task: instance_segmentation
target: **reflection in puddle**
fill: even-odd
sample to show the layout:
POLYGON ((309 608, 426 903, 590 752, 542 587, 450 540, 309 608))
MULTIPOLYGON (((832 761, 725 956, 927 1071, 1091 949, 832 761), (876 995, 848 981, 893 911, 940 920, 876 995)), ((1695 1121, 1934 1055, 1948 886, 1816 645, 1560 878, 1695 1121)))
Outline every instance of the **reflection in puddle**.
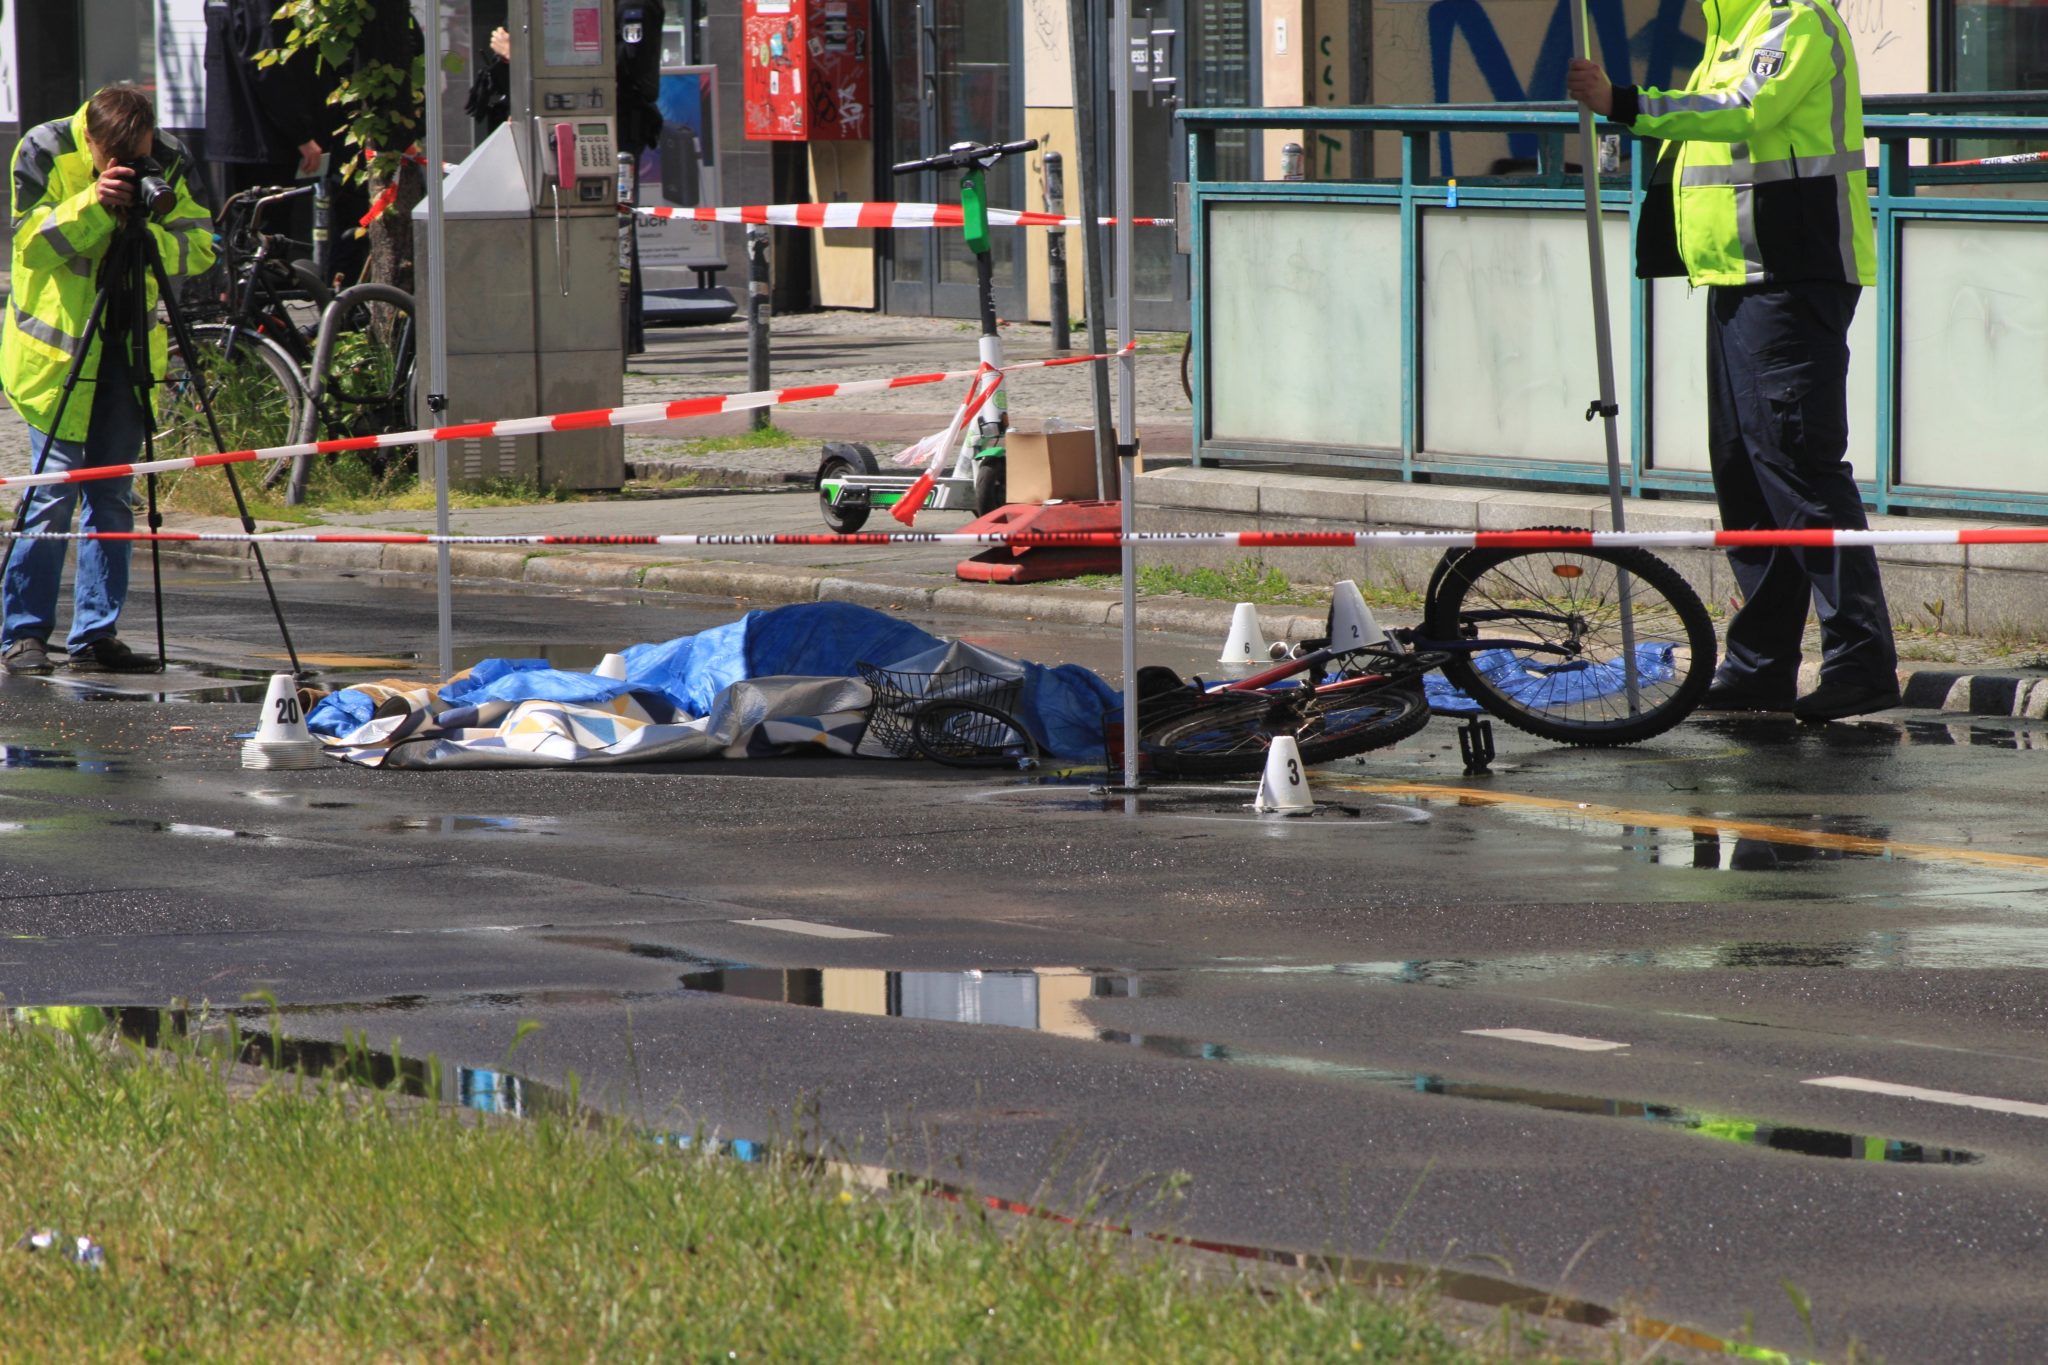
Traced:
POLYGON ((380 831, 397 833, 420 832, 443 836, 473 833, 496 833, 515 832, 551 835, 557 833, 558 821, 552 817, 512 816, 489 816, 469 814, 446 814, 430 816, 403 817, 384 822, 374 827, 380 831))
POLYGON ((1140 993, 1136 976, 1057 969, 946 972, 825 969, 722 968, 686 974, 682 979, 684 989, 772 1002, 819 1007, 832 1011, 932 1021, 974 1023, 1041 1031, 1074 1038, 1096 1039, 1097 1031, 1079 1007, 1089 999, 1134 997, 1140 993))
POLYGON ((1090 999, 1140 996, 1138 977, 1062 969, 1018 971, 906 972, 880 970, 723 968, 685 975, 684 989, 864 1015, 1033 1029, 1085 1040, 1130 1046, 1179 1059, 1224 1062, 1429 1095, 1520 1105, 1555 1112, 1639 1120, 1711 1138, 1811 1156, 1906 1163, 1969 1164, 1982 1159, 1976 1153, 1856 1134, 1761 1123, 1752 1119, 1697 1112, 1659 1103, 1514 1088, 1259 1051, 1169 1036, 1140 1034, 1092 1026, 1080 1007, 1090 999))
POLYGON ((126 771, 128 761, 125 756, 113 756, 91 751, 77 751, 55 748, 0 744, 0 768, 69 770, 97 774, 114 774, 126 771))
POLYGON ((85 702, 143 702, 160 704, 178 702, 253 704, 262 700, 273 671, 206 664, 174 664, 163 674, 113 675, 53 674, 47 679, 66 700, 85 702))

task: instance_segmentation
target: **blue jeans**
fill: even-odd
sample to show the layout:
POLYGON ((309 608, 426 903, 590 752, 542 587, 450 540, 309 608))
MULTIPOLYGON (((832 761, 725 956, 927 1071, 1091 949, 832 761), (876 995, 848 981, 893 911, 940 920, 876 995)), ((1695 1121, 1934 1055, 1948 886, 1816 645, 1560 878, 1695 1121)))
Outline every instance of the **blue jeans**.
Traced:
MULTIPOLYGON (((104 355, 98 384, 74 389, 73 404, 90 398, 92 410, 86 439, 66 442, 31 428, 31 467, 47 472, 134 462, 144 442, 144 416, 128 377, 128 366, 110 354, 104 355)), ((57 605, 68 541, 15 541, 0 584, 5 620, 0 622, 0 644, 31 637, 48 643, 55 631, 57 605)), ((127 542, 81 541, 78 548, 68 649, 75 651, 96 640, 114 635, 128 589, 132 545, 127 542)), ((29 488, 23 531, 69 532, 75 507, 82 498, 85 505, 81 531, 131 532, 135 519, 129 502, 133 476, 29 488)))

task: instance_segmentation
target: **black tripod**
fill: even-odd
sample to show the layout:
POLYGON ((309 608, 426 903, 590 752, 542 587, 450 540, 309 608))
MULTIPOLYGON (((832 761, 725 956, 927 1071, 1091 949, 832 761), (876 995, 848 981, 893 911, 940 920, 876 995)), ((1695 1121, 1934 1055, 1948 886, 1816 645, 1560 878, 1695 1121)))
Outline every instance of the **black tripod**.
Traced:
MULTIPOLYGON (((154 394, 160 378, 151 371, 149 339, 151 320, 146 281, 153 276, 166 312, 173 343, 184 359, 215 450, 228 448, 214 412, 200 356, 178 304, 156 242, 147 228, 147 211, 139 204, 129 207, 98 272, 96 295, 64 380, 47 438, 33 469, 40 475, 76 388, 93 338, 104 332, 103 355, 110 346, 125 346, 143 425, 145 462, 154 462, 157 425, 154 394)), ((304 676, 259 544, 250 545, 295 678, 304 676)), ((159 540, 150 540, 158 672, 167 667, 159 540)), ((162 528, 156 473, 146 473, 147 527, 152 534, 162 528)), ((232 466, 223 466, 246 534, 256 530, 232 466)), ((26 490, 16 509, 14 527, 17 546, 35 490, 26 490)))

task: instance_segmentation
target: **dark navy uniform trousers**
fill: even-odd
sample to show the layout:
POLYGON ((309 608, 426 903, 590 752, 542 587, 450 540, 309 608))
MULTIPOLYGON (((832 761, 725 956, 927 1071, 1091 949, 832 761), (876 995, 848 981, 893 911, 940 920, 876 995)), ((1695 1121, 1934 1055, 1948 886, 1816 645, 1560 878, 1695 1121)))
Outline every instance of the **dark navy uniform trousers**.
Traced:
MULTIPOLYGON (((1722 522, 1727 529, 1866 529, 1866 515, 1847 460, 1847 334, 1861 293, 1858 286, 1823 280, 1709 289, 1708 306, 1709 441, 1712 473, 1722 522)), ((1873 549, 1735 548, 1727 553, 1744 601, 1728 626, 1719 682, 1789 697, 1794 690, 1810 603, 1819 614, 1825 680, 1850 685, 1889 684, 1897 667, 1891 620, 1873 549)))

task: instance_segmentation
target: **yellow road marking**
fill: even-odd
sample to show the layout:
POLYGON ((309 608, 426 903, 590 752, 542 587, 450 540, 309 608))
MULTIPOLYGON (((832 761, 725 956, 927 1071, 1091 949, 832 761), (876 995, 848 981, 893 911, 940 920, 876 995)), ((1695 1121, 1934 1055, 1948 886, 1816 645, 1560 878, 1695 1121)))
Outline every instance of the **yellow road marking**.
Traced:
POLYGON ((1413 797, 1470 806, 1496 806, 1553 812, 1648 828, 1702 832, 1724 832, 1765 841, 1871 855, 1959 862, 1991 867, 2048 870, 2048 857, 1999 852, 1928 843, 1834 833, 1711 816, 1683 815, 1513 793, 1486 791, 1429 783, 1332 783, 1327 787, 1380 795, 1413 797))
MULTIPOLYGON (((416 661, 376 656, 363 656, 344 654, 322 654, 301 652, 298 656, 301 662, 341 668, 389 668, 404 669, 417 667, 416 661)), ((288 659, 287 655, 280 653, 259 653, 255 657, 268 660, 288 659)))

